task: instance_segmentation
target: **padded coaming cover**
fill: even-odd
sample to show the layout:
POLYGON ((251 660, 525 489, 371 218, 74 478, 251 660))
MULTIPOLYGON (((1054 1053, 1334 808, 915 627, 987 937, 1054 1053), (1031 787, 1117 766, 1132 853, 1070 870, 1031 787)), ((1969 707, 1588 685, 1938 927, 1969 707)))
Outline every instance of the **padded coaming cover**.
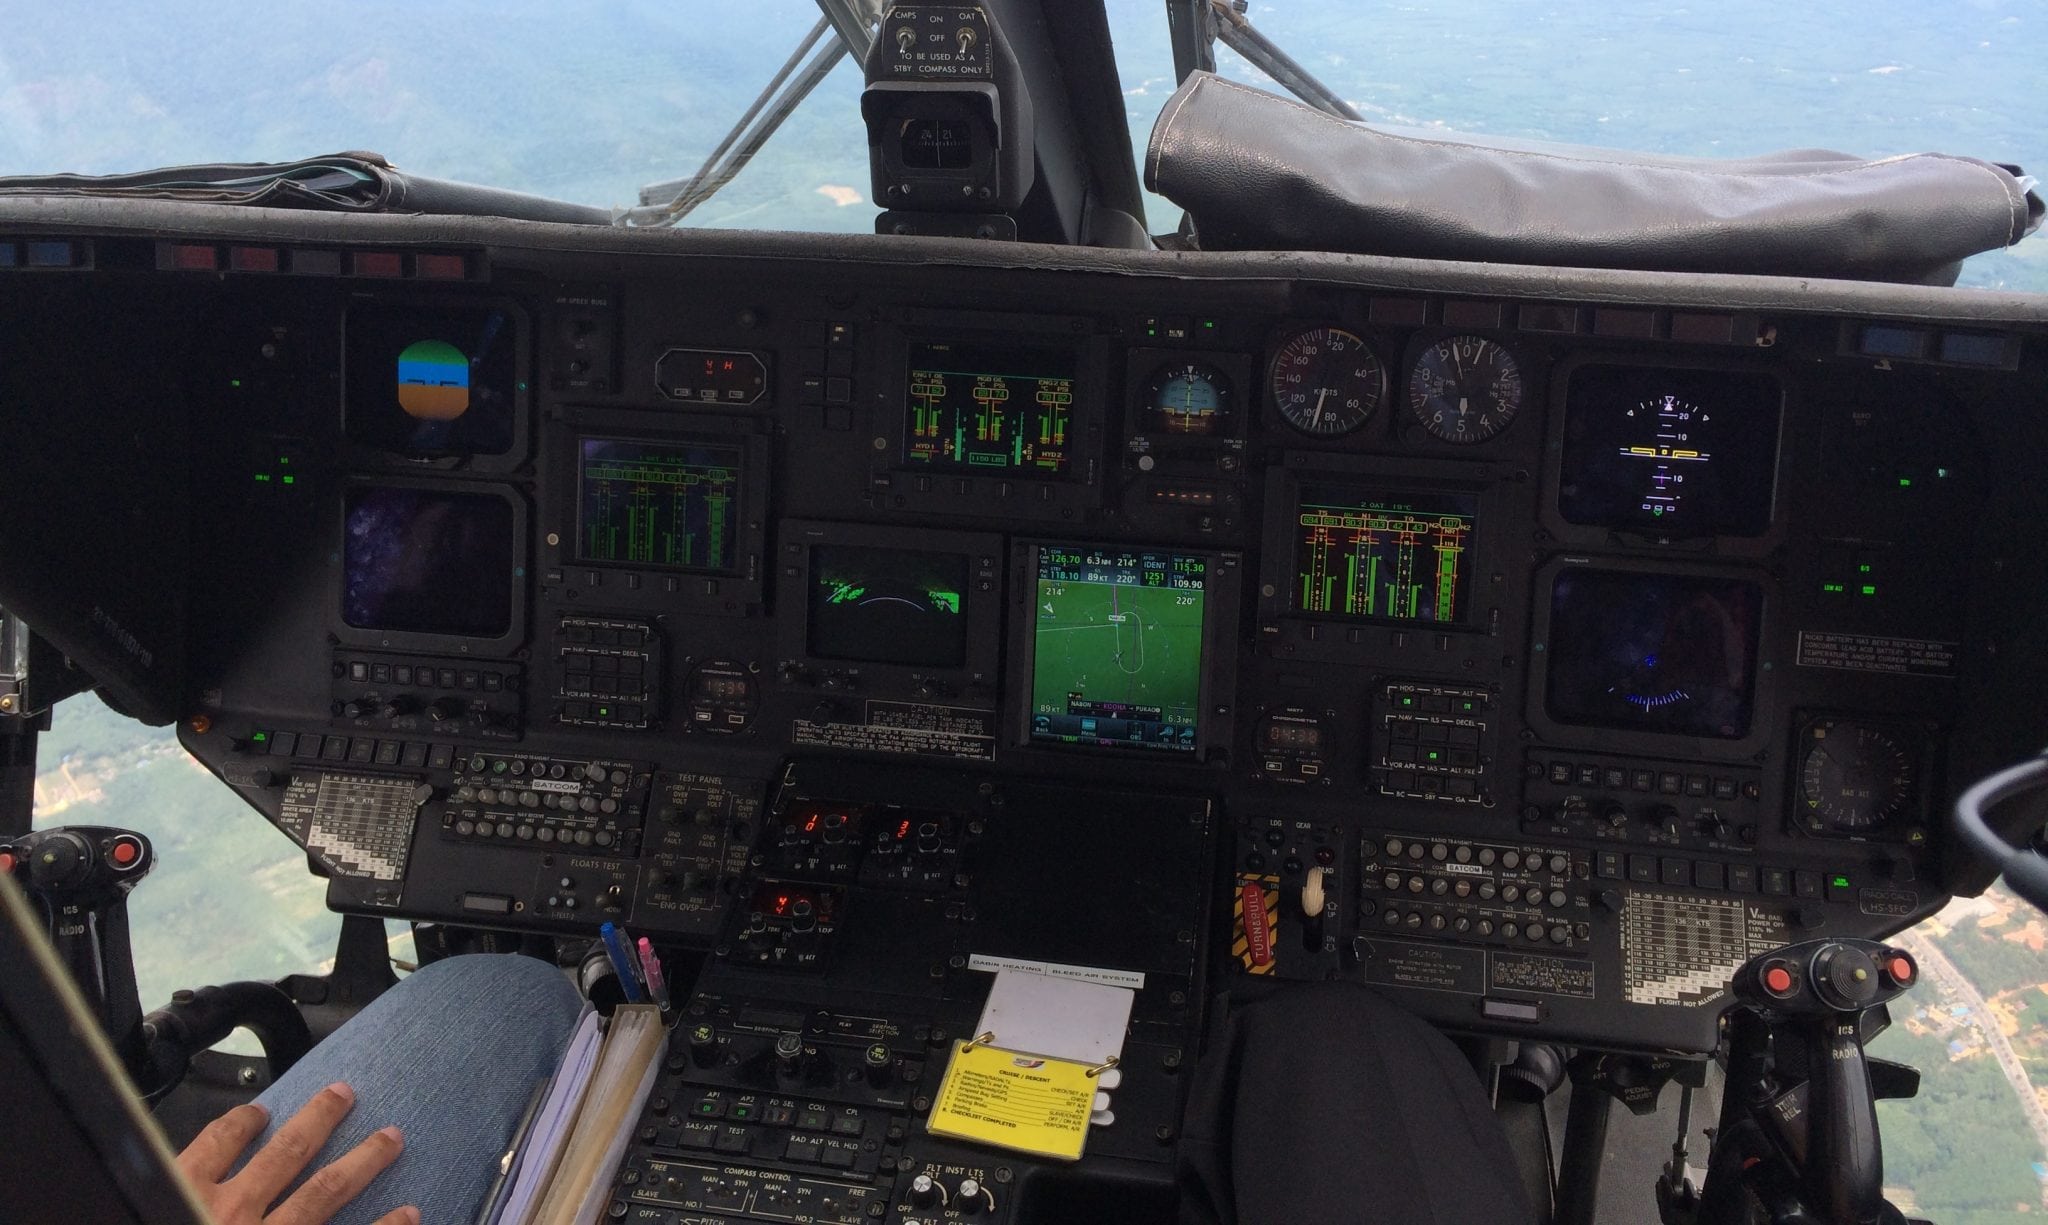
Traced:
POLYGON ((347 152, 283 163, 224 163, 178 166, 119 175, 89 176, 70 174, 0 177, 0 196, 74 195, 332 211, 475 215, 576 224, 609 225, 611 215, 605 210, 487 186, 407 174, 374 152, 347 152))
POLYGON ((1162 108, 1143 167, 1147 186, 1188 210, 1201 244, 1208 249, 1326 250, 1434 259, 1670 271, 1725 272, 1951 284, 1963 257, 2013 245, 2040 225, 2045 205, 2008 167, 1933 152, 1871 161, 1824 150, 1798 150, 1739 160, 1676 158, 1558 145, 1488 141, 1446 133, 1407 133, 1344 121, 1307 106, 1197 71, 1162 108))

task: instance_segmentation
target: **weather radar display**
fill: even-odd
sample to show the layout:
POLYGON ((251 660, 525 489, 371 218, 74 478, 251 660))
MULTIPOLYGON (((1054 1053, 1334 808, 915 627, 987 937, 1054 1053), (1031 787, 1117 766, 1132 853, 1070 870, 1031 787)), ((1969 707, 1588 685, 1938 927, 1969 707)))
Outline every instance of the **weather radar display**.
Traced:
POLYGON ((1208 559, 1200 555, 1045 545, 1038 552, 1035 599, 1030 733, 1032 740, 1100 747, 1131 747, 1187 752, 1197 749, 1208 559))
POLYGON ((811 581, 808 604, 807 645, 813 657, 934 668, 955 668, 964 664, 967 651, 967 617, 963 602, 969 581, 970 559, 960 554, 833 544, 811 548, 811 581))

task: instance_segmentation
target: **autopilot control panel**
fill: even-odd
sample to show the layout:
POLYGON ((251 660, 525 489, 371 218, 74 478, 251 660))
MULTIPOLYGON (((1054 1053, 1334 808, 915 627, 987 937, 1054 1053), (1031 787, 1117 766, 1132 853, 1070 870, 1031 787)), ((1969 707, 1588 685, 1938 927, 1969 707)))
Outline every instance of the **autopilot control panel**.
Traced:
POLYGON ((628 1221, 1009 1219, 1020 1194, 1085 1211, 1086 1180, 930 1137, 920 1126, 947 1042, 971 1028, 996 962, 1095 967, 1139 982, 1117 1115, 1085 1163, 1131 1194, 1167 1193, 1186 1080, 1214 993, 1272 979, 1357 980, 1451 1030, 1681 1054, 1711 1050, 1734 969, 1761 950, 1817 935, 1884 936, 1935 910, 1950 893, 1939 814, 1961 784, 2031 750, 2047 699, 2045 495, 2030 458, 2048 451, 2048 331, 2039 320, 1889 311, 1882 291, 1713 303, 1672 277, 1620 296, 1561 277, 1494 292, 1302 257, 1253 275, 1191 257, 1003 263, 968 253, 907 265, 878 238, 825 245, 462 241, 325 222, 289 239, 220 232, 0 234, 0 250, 63 246, 63 263, 0 262, 0 401, 49 448, 100 446, 104 468, 49 487, 53 548, 93 546, 132 576, 166 553, 177 577, 83 597, 104 632, 175 660, 185 747, 302 847, 344 911, 582 939, 609 919, 702 966, 619 1193, 628 1221), (158 600, 176 630, 145 642, 127 601, 158 600))

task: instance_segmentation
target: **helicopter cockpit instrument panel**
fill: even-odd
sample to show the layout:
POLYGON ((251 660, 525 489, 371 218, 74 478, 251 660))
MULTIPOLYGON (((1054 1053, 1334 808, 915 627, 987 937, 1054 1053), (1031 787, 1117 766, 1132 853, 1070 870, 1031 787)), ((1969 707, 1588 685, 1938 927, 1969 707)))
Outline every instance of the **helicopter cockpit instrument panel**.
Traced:
MULTIPOLYGON (((98 472, 12 482, 61 526, 49 548, 93 540, 110 565, 9 605, 79 608, 78 633, 129 641, 139 686, 155 674, 191 753, 313 854, 340 909, 540 934, 587 935, 606 919, 706 958, 690 1007, 690 1092, 849 1120, 774 1148, 826 1164, 848 1220, 935 1038, 971 1023, 989 958, 1100 967, 1139 981, 1127 1109, 1171 1121, 1207 991, 1253 978, 1351 978, 1450 1028, 1668 1053, 1709 1051, 1734 970, 1762 950, 1813 936, 1885 936, 1944 902, 1951 868, 1934 818, 1957 784, 2027 750, 2044 713, 2042 488, 2026 458, 2048 450, 2048 326, 2034 309, 1843 286, 1818 294, 1610 274, 1538 274, 1315 257, 1003 256, 937 239, 913 265, 885 241, 553 235, 326 219, 174 225, 153 223, 0 232, 0 396, 9 455, 121 439, 98 472), (777 1060, 764 1039, 792 1017, 809 1053, 777 1060)), ((769 1151, 760 1120, 729 1114, 705 1138, 727 1164, 769 1151)), ((1100 1151, 1138 1163, 1166 1160, 1149 1124, 1109 1134, 1100 1151)))

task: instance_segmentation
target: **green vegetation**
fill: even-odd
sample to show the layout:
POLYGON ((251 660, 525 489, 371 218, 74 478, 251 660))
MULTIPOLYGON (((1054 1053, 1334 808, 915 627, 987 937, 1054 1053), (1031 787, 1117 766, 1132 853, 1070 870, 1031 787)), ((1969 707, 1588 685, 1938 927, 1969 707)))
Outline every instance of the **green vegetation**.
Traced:
POLYGON ((332 956, 340 918, 324 909, 324 884, 307 872, 303 854, 281 833, 188 757, 175 743, 170 729, 152 729, 117 714, 88 694, 61 703, 39 749, 40 783, 70 802, 38 812, 36 826, 102 824, 135 830, 151 840, 158 864, 130 895, 129 907, 140 997, 145 1010, 162 1005, 176 989, 242 979, 268 979, 321 969, 332 956))
POLYGON ((1918 1209, 1941 1225, 2008 1225, 2041 1218, 2041 1196, 2028 1163, 2043 1159, 2010 1088, 1991 1057, 1980 1056, 1951 1063, 1943 1038, 1911 1035, 1897 1025, 1873 1045, 1871 1054, 1917 1066, 1924 1074, 1920 1096, 1912 1101, 1879 1103, 1879 1115, 1886 1156, 1885 1185, 1908 1188, 1918 1209))

